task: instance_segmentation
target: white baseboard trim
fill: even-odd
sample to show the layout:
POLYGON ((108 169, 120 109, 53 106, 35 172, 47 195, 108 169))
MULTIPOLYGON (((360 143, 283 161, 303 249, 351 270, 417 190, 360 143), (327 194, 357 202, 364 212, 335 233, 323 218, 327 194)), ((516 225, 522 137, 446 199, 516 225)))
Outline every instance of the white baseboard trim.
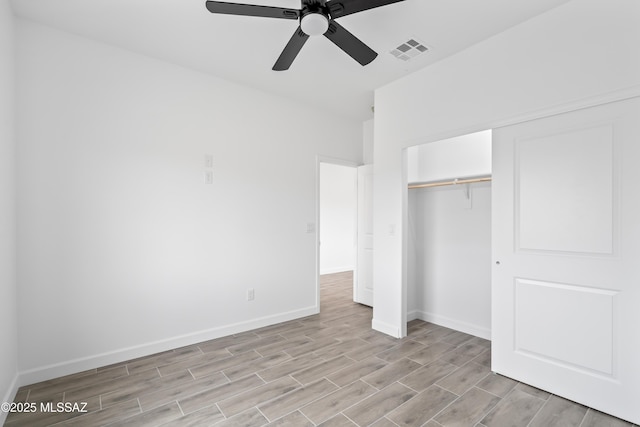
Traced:
POLYGON ((352 266, 346 266, 342 267, 338 267, 326 268, 320 269, 320 273, 321 275, 328 274, 340 273, 350 271, 354 271, 356 267, 352 266))
POLYGON ((456 330, 485 339, 490 340, 491 338, 491 331, 490 329, 473 324, 455 319, 419 310, 415 310, 407 313, 407 321, 415 320, 418 319, 456 330))
MULTIPOLYGON (((5 394, 0 403, 7 402, 13 402, 18 390, 19 386, 19 375, 20 374, 16 373, 8 389, 5 394)), ((0 425, 4 425, 4 423, 7 417, 8 413, 4 412, 0 410, 0 425)))
POLYGON ((319 313, 319 306, 314 306, 301 309, 214 328, 122 349, 32 369, 20 372, 17 383, 22 386, 113 364, 136 358, 142 357, 169 350, 190 345, 279 323, 314 315, 319 313))
POLYGON ((372 321, 372 328, 377 331, 384 333, 391 336, 395 338, 401 338, 401 330, 397 326, 384 322, 374 319, 372 321))

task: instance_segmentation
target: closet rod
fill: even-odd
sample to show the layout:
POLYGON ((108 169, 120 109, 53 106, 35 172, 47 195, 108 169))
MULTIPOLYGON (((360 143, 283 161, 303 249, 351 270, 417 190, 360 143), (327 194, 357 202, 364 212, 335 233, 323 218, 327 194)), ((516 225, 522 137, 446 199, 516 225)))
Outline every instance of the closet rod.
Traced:
POLYGON ((409 184, 408 189, 428 188, 433 187, 453 185, 462 184, 468 184, 482 182, 487 182, 493 179, 489 176, 487 177, 483 177, 463 179, 456 179, 448 181, 431 182, 427 183, 409 184))

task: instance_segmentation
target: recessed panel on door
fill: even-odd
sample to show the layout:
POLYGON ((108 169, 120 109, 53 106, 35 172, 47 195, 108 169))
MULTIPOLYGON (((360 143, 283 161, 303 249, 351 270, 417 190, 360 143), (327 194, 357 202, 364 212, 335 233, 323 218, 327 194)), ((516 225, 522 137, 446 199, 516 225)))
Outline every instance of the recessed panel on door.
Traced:
POLYGON ((611 124, 597 127, 562 132, 517 141, 516 148, 516 232, 518 249, 524 250, 566 252, 592 254, 612 254, 614 222, 613 131, 611 124))
POLYGON ((613 337, 615 308, 614 299, 618 292, 604 289, 517 278, 515 282, 515 335, 516 351, 532 357, 540 358, 552 363, 556 363, 591 373, 614 376, 614 341, 613 337))

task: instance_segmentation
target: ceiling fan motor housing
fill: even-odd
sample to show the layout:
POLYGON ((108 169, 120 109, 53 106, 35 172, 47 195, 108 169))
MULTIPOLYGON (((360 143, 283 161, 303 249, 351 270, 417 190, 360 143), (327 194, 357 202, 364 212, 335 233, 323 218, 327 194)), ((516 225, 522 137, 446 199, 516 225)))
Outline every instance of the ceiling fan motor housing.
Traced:
POLYGON ((300 27, 304 33, 310 36, 321 35, 327 32, 329 25, 329 11, 326 5, 326 0, 308 1, 303 1, 303 7, 301 11, 300 22, 300 27))

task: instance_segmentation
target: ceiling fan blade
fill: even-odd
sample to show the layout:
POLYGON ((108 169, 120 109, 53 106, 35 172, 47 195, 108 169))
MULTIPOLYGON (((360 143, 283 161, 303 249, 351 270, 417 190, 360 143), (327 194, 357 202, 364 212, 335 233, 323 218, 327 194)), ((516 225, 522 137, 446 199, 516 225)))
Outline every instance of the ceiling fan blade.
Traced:
POLYGON ((344 28, 334 21, 332 19, 329 24, 329 30, 323 35, 326 37, 363 66, 368 64, 377 57, 377 53, 344 28))
POLYGON ((223 2, 208 0, 206 4, 207 9, 212 13, 262 17, 289 19, 298 19, 300 14, 300 10, 257 5, 243 4, 223 2))
POLYGON ((285 47, 272 69, 275 71, 287 71, 310 36, 304 33, 299 26, 285 47))
POLYGON ((371 9, 395 3, 405 0, 331 0, 326 3, 333 19, 337 18, 362 11, 371 9))

